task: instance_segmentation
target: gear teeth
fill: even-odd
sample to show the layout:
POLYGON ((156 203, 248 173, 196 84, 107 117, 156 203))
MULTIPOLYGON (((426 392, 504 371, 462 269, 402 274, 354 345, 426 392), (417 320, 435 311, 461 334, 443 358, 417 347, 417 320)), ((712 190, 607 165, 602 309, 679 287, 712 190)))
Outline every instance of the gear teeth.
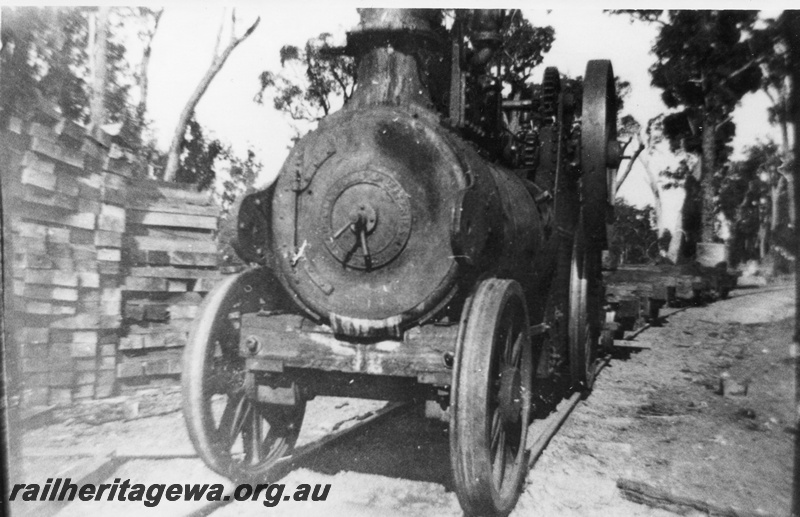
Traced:
POLYGON ((544 72, 541 88, 541 111, 543 116, 548 117, 555 117, 557 113, 557 107, 558 99, 561 89, 561 84, 560 73, 556 67, 547 67, 544 72))
POLYGON ((521 136, 522 141, 523 141, 520 160, 522 168, 534 168, 536 165, 535 161, 536 155, 536 151, 538 147, 538 140, 536 134, 531 131, 526 131, 521 136))

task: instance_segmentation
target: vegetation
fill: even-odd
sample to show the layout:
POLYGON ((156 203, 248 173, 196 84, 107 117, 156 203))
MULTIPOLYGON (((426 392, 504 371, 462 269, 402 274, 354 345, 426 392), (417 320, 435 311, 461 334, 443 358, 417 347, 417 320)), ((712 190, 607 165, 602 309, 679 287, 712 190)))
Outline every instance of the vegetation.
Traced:
MULTIPOLYGON (((286 113, 292 120, 301 123, 294 126, 299 137, 300 127, 306 127, 306 122, 314 123, 350 99, 355 87, 355 65, 352 57, 337 52, 332 45, 332 36, 327 32, 309 40, 303 48, 287 45, 280 49, 281 71, 265 71, 260 74, 261 87, 254 99, 259 103, 271 101, 276 110, 286 113)), ((500 79, 506 88, 507 97, 512 98, 529 79, 535 67, 541 63, 545 53, 549 51, 555 38, 555 30, 551 27, 535 27, 516 10, 510 13, 503 28, 503 42, 492 65, 498 68, 500 79)))
POLYGON ((789 122, 790 71, 785 14, 778 19, 760 19, 756 11, 677 11, 646 10, 642 11, 612 11, 659 27, 652 51, 656 59, 650 69, 653 85, 663 90, 662 99, 669 111, 661 117, 658 128, 673 152, 681 157, 677 166, 660 171, 666 188, 680 187, 686 191, 686 199, 675 236, 679 239, 677 249, 670 255, 676 260, 692 258, 695 242, 718 240, 719 214, 725 218, 732 229, 731 245, 737 257, 762 257, 786 235, 789 229, 794 227, 794 176, 790 171, 793 160, 789 140, 789 122), (743 95, 760 89, 770 98, 769 121, 781 128, 781 144, 756 144, 749 149, 745 160, 731 164, 729 144, 735 133, 732 114, 743 95))
POLYGON ((618 256, 620 264, 645 264, 657 261, 660 257, 659 238, 658 234, 654 227, 654 208, 648 205, 643 208, 638 208, 618 199, 615 204, 615 223, 614 232, 611 244, 611 249, 618 256))
MULTIPOLYGON (((614 12, 657 27, 650 70, 653 85, 661 90, 666 112, 648 121, 638 121, 620 110, 618 125, 631 159, 620 172, 619 187, 636 159, 643 164, 656 202, 646 215, 631 207, 617 207, 624 233, 643 221, 661 220, 661 191, 665 188, 685 188, 688 198, 678 227, 671 230, 676 239, 671 259, 690 258, 694 242, 719 239, 717 219, 724 218, 731 229, 730 245, 738 259, 759 258, 794 247, 795 211, 795 162, 791 139, 792 48, 791 13, 764 20, 754 11, 639 10, 614 12), (781 130, 778 141, 754 143, 740 161, 730 161, 730 143, 736 129, 731 117, 743 95, 760 89, 770 98, 769 121, 781 130), (658 146, 668 146, 677 157, 675 165, 659 172, 654 166, 654 151, 658 146)), ((148 67, 152 43, 163 12, 145 8, 101 7, 3 7, 0 101, 3 117, 19 112, 43 98, 57 103, 63 116, 91 128, 101 127, 116 134, 118 143, 127 143, 146 165, 139 174, 191 182, 203 190, 221 185, 220 202, 225 209, 253 180, 262 166, 251 150, 244 159, 236 156, 227 144, 211 135, 194 116, 194 106, 225 57, 256 28, 235 32, 235 11, 228 11, 230 39, 218 37, 220 43, 199 94, 187 100, 185 124, 176 128, 172 155, 178 166, 171 172, 168 160, 149 137, 147 115, 148 67), (221 183, 216 178, 220 170, 230 171, 230 177, 221 183), (131 46, 132 34, 140 40, 131 46)), ((349 100, 355 88, 354 60, 335 50, 331 35, 324 32, 301 46, 286 45, 280 49, 280 71, 262 71, 256 102, 269 103, 292 119, 298 133, 349 100)), ((556 39, 553 27, 535 27, 516 10, 505 19, 503 43, 492 64, 504 84, 507 97, 514 97, 531 76, 556 39)), ((652 253, 626 250, 627 260, 637 260, 652 253)), ((621 99, 631 85, 616 81, 621 99)), ((579 94, 579 78, 568 82, 579 94)))

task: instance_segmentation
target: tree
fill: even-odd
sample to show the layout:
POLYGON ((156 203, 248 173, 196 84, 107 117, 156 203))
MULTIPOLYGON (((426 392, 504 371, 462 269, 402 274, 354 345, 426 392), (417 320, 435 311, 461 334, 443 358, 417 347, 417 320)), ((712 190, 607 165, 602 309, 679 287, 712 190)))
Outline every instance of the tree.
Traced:
MULTIPOLYGON (((287 114, 294 121, 316 122, 330 113, 334 106, 346 103, 353 94, 355 86, 355 65, 352 57, 332 52, 331 34, 323 33, 315 38, 309 39, 303 49, 287 44, 280 49, 281 72, 263 71, 259 77, 261 87, 255 98, 256 103, 263 104, 265 95, 271 94, 274 108, 287 114)), ((299 134, 299 128, 295 126, 295 132, 299 134)))
MULTIPOLYGON (((621 117, 618 122, 618 137, 627 139, 623 146, 622 152, 623 156, 635 139, 636 146, 631 155, 626 159, 625 169, 618 175, 615 187, 616 194, 632 170, 637 160, 642 164, 646 174, 646 180, 653 196, 653 215, 657 229, 662 227, 661 223, 663 219, 661 196, 661 190, 658 179, 658 174, 654 173, 650 164, 650 160, 654 154, 656 146, 663 141, 661 126, 663 115, 659 115, 650 119, 644 128, 633 116, 628 114, 621 117)), ((658 236, 662 234, 661 229, 658 236)))
POLYGON ((542 27, 535 27, 522 14, 519 10, 512 11, 504 28, 502 36, 502 42, 497 56, 496 63, 500 71, 499 75, 504 85, 511 86, 507 98, 514 98, 529 80, 533 71, 543 60, 545 55, 550 49, 555 39, 555 31, 552 26, 542 27))
POLYGON ((109 18, 110 8, 106 6, 99 6, 96 13, 91 13, 89 19, 89 34, 91 83, 89 105, 89 125, 98 127, 106 122, 106 93, 108 78, 108 69, 107 65, 108 47, 109 18))
POLYGON ((163 14, 163 9, 155 11, 143 7, 139 9, 140 16, 146 20, 152 20, 152 24, 147 22, 147 27, 139 32, 139 37, 142 41, 144 45, 142 60, 140 64, 138 76, 138 81, 140 89, 140 99, 137 108, 136 116, 137 124, 141 127, 146 126, 147 98, 149 91, 149 66, 152 48, 152 43, 159 26, 160 20, 163 14))
POLYGON ((611 245, 618 255, 621 264, 644 264, 652 262, 659 258, 659 236, 653 225, 653 207, 648 205, 641 209, 626 203, 622 199, 615 201, 615 227, 611 245))
POLYGON ((748 43, 757 17, 756 11, 702 11, 698 10, 666 11, 613 11, 628 14, 633 18, 660 25, 660 29, 652 50, 657 62, 650 68, 653 86, 663 89, 662 98, 666 106, 677 111, 666 116, 663 121, 664 133, 674 148, 696 155, 701 161, 694 178, 688 181, 687 201, 697 203, 702 214, 700 228, 691 233, 709 242, 714 239, 715 196, 712 179, 726 158, 726 145, 734 135, 735 127, 731 121, 731 114, 744 94, 755 91, 759 86, 762 75, 758 63, 748 43))
POLYGON ((186 133, 181 140, 180 157, 179 166, 173 181, 196 184, 198 190, 204 190, 211 187, 216 177, 216 170, 217 160, 226 158, 226 147, 217 139, 208 139, 198 122, 193 117, 186 126, 186 133))
MULTIPOLYGON (((282 47, 280 53, 281 69, 279 73, 265 71, 260 74, 261 88, 255 97, 256 102, 261 103, 270 95, 274 108, 290 116, 293 120, 315 123, 331 112, 335 106, 346 103, 352 95, 356 84, 354 59, 332 49, 331 34, 323 33, 307 42, 303 49, 289 45, 282 47)), ((503 40, 491 64, 499 73, 499 77, 503 84, 509 87, 507 98, 513 98, 529 80, 534 68, 542 62, 544 54, 549 51, 555 38, 555 30, 551 27, 535 27, 516 9, 510 13, 502 30, 503 40)), ((453 18, 454 13, 449 10, 448 15, 453 18)))
POLYGON ((237 216, 234 214, 230 214, 235 201, 245 194, 254 183, 263 168, 262 163, 257 159, 254 150, 248 150, 247 154, 247 158, 243 160, 233 155, 230 149, 226 149, 226 154, 230 161, 229 174, 229 178, 223 182, 223 189, 220 195, 220 205, 222 209, 223 218, 229 215, 237 216))
MULTIPOLYGON (((768 116, 770 123, 779 126, 781 133, 781 154, 786 165, 792 160, 792 152, 789 137, 790 114, 789 110, 792 87, 789 58, 789 47, 779 20, 771 19, 765 19, 763 28, 753 32, 753 36, 748 42, 754 55, 758 56, 762 72, 761 88, 767 96, 772 104, 768 110, 768 116)), ((788 192, 787 200, 789 206, 788 217, 792 227, 796 225, 795 213, 794 176, 790 173, 791 167, 781 167, 783 181, 786 183, 788 192)))
POLYGON ((235 7, 231 12, 230 33, 228 43, 224 49, 220 47, 224 25, 224 18, 218 32, 213 58, 209 67, 185 105, 179 116, 167 156, 167 160, 163 178, 167 181, 175 181, 180 164, 180 157, 182 145, 187 126, 192 118, 197 105, 213 79, 222 68, 230 55, 240 43, 249 37, 260 23, 260 16, 240 37, 236 36, 237 24, 235 7))
POLYGON ((734 239, 733 248, 739 252, 743 259, 763 259, 777 248, 788 250, 793 246, 793 233, 788 214, 788 205, 785 201, 790 194, 785 179, 783 148, 770 140, 748 147, 743 160, 733 163, 728 174, 724 176, 719 187, 721 212, 734 224, 734 239))
POLYGON ((674 145, 700 157, 700 177, 696 178, 703 196, 699 200, 702 216, 701 239, 710 242, 714 237, 715 193, 713 187, 713 178, 723 160, 725 145, 732 139, 735 129, 730 117, 737 104, 744 94, 755 91, 760 84, 761 72, 749 49, 745 38, 756 20, 757 13, 749 11, 670 11, 668 24, 662 26, 653 48, 657 61, 650 69, 653 85, 664 90, 662 98, 667 107, 679 110, 664 118, 665 135, 674 145))
POLYGON ((83 123, 88 115, 88 98, 85 78, 87 70, 86 39, 88 34, 83 10, 62 8, 3 7, 2 41, 8 51, 4 53, 4 75, 1 87, 3 106, 10 110, 19 110, 36 103, 40 95, 57 103, 65 117, 83 123))
POLYGON ((37 102, 40 96, 56 102, 65 118, 82 124, 98 126, 110 124, 131 128, 123 137, 136 136, 130 145, 137 146, 143 125, 136 122, 136 114, 130 103, 130 90, 134 75, 130 65, 131 60, 125 45, 124 35, 128 26, 137 23, 139 13, 123 8, 41 8, 17 7, 3 9, 2 40, 9 51, 4 52, 3 63, 5 71, 0 93, 4 107, 13 110, 23 110, 37 102))

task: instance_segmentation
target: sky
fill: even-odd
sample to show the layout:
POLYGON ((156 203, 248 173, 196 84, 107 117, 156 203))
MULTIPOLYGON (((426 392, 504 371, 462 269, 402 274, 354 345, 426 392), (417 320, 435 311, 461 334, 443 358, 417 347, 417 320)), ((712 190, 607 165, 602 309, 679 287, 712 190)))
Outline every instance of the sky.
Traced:
MULTIPOLYGON (((197 119, 216 137, 232 145, 234 151, 243 156, 251 147, 263 163, 265 172, 260 181, 267 184, 274 177, 287 155, 292 131, 288 118, 274 109, 269 101, 260 106, 252 100, 259 88, 258 74, 265 70, 280 71, 279 48, 286 44, 302 46, 309 39, 327 31, 343 44, 346 31, 357 25, 358 17, 353 4, 281 1, 268 4, 244 3, 237 6, 237 35, 241 33, 261 15, 261 22, 255 32, 234 51, 196 108, 197 119)), ((666 109, 660 100, 660 90, 651 87, 648 69, 654 58, 649 52, 656 34, 656 26, 629 22, 628 17, 606 15, 594 3, 537 1, 538 10, 522 10, 533 25, 553 25, 557 38, 533 78, 538 83, 546 66, 555 66, 570 76, 583 75, 588 59, 612 59, 615 74, 632 84, 632 92, 625 102, 624 113, 629 113, 642 123, 666 109)), ((220 4, 174 2, 167 5, 153 45, 150 68, 150 88, 148 108, 157 140, 164 149, 168 147, 179 113, 210 63, 217 33, 224 9, 220 4)), ((733 144, 737 153, 760 139, 778 138, 777 129, 768 124, 766 112, 769 99, 761 92, 746 96, 733 116, 738 130, 733 144)), ((640 206, 653 201, 641 164, 637 163, 619 194, 628 201, 640 206)), ((687 7, 724 7, 755 8, 776 7, 778 3, 741 1, 735 2, 682 2, 687 7)), ((665 196, 666 211, 671 213, 680 202, 680 193, 673 190, 665 196)), ((638 7, 664 6, 664 2, 654 3, 645 1, 637 2, 638 7)), ((658 158, 665 164, 671 159, 665 155, 658 158)), ((682 7, 680 2, 670 2, 670 6, 682 7)), ((662 222, 669 227, 672 219, 662 222)))

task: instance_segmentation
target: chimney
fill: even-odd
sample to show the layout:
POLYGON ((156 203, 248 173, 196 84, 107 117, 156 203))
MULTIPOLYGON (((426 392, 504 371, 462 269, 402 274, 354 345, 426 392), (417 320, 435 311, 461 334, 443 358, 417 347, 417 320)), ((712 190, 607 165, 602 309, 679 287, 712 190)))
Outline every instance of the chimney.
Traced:
POLYGON ((429 44, 435 45, 440 37, 434 30, 441 25, 441 11, 437 9, 358 9, 361 19, 357 28, 348 33, 348 46, 356 57, 357 69, 357 84, 355 93, 347 105, 348 110, 379 104, 391 104, 400 105, 417 104, 427 108, 431 107, 431 99, 427 84, 427 71, 421 69, 417 51, 429 44))

